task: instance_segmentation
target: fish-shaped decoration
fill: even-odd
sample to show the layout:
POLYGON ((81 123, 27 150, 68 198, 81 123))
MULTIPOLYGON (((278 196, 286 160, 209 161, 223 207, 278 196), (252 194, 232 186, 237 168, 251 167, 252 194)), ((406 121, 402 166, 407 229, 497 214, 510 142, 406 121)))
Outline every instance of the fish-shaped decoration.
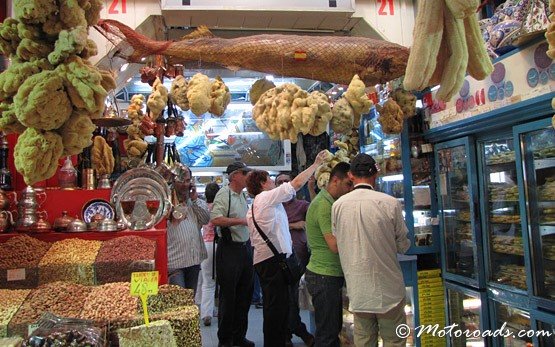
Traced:
POLYGON ((278 76, 303 78, 341 84, 348 84, 357 73, 367 86, 379 83, 383 83, 404 75, 409 53, 409 49, 397 44, 386 41, 360 37, 332 36, 312 36, 271 34, 255 35, 228 39, 216 37, 205 27, 201 27, 196 31, 179 41, 156 41, 138 33, 129 27, 117 21, 105 19, 99 21, 98 29, 109 39, 115 42, 114 36, 122 40, 123 47, 119 51, 119 55, 131 62, 140 62, 141 58, 152 55, 165 55, 171 64, 197 62, 218 64, 233 70, 243 69, 257 71, 278 76))

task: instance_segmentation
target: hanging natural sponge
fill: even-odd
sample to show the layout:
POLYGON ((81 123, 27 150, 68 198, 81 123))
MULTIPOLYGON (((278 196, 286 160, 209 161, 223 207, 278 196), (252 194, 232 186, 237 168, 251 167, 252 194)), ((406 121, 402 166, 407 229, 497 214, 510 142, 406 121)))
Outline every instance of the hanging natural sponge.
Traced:
POLYGON ((187 99, 188 97, 191 112, 197 116, 201 116, 209 110, 211 105, 210 94, 212 85, 208 77, 202 74, 197 73, 190 79, 187 90, 187 99))
POLYGON ((185 111, 189 110, 190 106, 189 105, 189 101, 187 97, 187 93, 188 83, 185 77, 181 75, 176 76, 171 85, 170 94, 173 102, 183 110, 185 111))
POLYGON ((64 86, 64 81, 55 71, 44 71, 28 78, 19 89, 14 99, 15 109, 18 120, 27 127, 32 127, 44 130, 50 130, 58 128, 67 121, 72 111, 72 105, 64 86))
MULTIPOLYGON (((358 75, 355 75, 351 81, 345 93, 345 97, 349 102, 353 109, 355 113, 359 115, 368 113, 372 105, 372 101, 366 95, 364 82, 360 79, 358 75)), ((355 126, 359 126, 356 123, 355 126)))
POLYGON ((107 143, 105 139, 101 136, 94 136, 93 146, 91 150, 91 160, 93 168, 94 168, 99 176, 112 173, 114 168, 115 163, 113 154, 112 149, 107 143))
POLYGON ((92 122, 87 112, 83 110, 79 111, 75 110, 67 122, 66 121, 59 131, 62 137, 64 149, 63 155, 73 155, 81 153, 85 147, 89 147, 92 143, 92 136, 96 127, 92 122))
POLYGON ((332 110, 333 116, 331 120, 331 127, 335 133, 344 133, 349 131, 353 128, 354 116, 354 110, 350 105, 346 98, 342 97, 335 103, 332 110))
POLYGON ((168 91, 166 87, 162 83, 159 78, 157 78, 153 84, 152 92, 149 96, 147 101, 147 105, 150 111, 152 119, 155 120, 158 118, 166 106, 168 99, 168 91))
POLYGON ((275 88, 275 84, 271 81, 268 80, 264 78, 263 78, 256 81, 255 82, 251 87, 249 91, 249 96, 251 104, 254 106, 260 97, 263 93, 270 89, 275 88))
POLYGON ((58 160, 62 156, 63 148, 62 140, 61 136, 54 132, 48 131, 43 132, 33 128, 28 128, 18 139, 14 149, 15 167, 23 176, 26 184, 31 185, 35 183, 49 178, 53 176, 57 169, 58 160))
POLYGON ((231 100, 231 95, 229 89, 219 75, 217 76, 211 86, 210 101, 211 99, 210 113, 211 113, 217 116, 222 116, 231 100))

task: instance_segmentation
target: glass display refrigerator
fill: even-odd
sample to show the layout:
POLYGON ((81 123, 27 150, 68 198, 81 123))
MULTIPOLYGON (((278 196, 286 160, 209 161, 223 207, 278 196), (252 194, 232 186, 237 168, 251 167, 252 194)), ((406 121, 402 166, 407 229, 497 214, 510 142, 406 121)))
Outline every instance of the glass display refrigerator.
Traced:
POLYGON ((467 137, 440 143, 435 146, 436 175, 437 179, 440 223, 440 235, 442 246, 442 266, 444 278, 476 288, 484 288, 482 237, 479 214, 478 188, 475 170, 476 166, 475 147, 473 139, 467 137))
POLYGON ((520 145, 516 149, 517 170, 522 179, 523 184, 519 186, 520 208, 523 212, 522 228, 528 233, 530 240, 530 249, 528 253, 531 262, 532 298, 532 304, 555 312, 555 131, 551 124, 551 116, 548 118, 514 127, 514 138, 519 140, 520 145))
POLYGON ((361 152, 371 155, 380 166, 380 171, 375 188, 398 199, 403 205, 404 215, 409 231, 411 246, 407 254, 435 253, 439 251, 439 244, 438 229, 434 211, 437 210, 436 201, 431 197, 435 195, 433 180, 433 152, 431 144, 426 144, 418 131, 421 120, 415 116, 406 121, 401 134, 384 134, 377 119, 378 115, 374 107, 369 114, 363 116, 359 130, 361 152))
POLYGON ((532 325, 532 330, 535 331, 534 342, 534 346, 547 347, 555 347, 555 313, 548 313, 543 311, 537 310, 531 310, 530 314, 532 325))
POLYGON ((529 271, 528 264, 525 260, 525 246, 526 236, 522 232, 517 173, 517 166, 515 160, 515 144, 512 133, 505 133, 489 139, 479 139, 478 144, 479 159, 480 163, 478 175, 482 180, 480 186, 482 226, 484 231, 486 263, 486 284, 502 289, 515 291, 525 295, 528 284, 526 275, 529 271))
POLYGON ((494 288, 488 288, 488 295, 490 310, 491 331, 498 334, 492 334, 492 340, 493 346, 518 347, 533 347, 533 337, 519 332, 526 332, 531 330, 531 324, 530 313, 528 307, 528 297, 523 295, 508 292, 500 291, 494 288))
POLYGON ((483 332, 489 328, 488 319, 488 310, 486 296, 485 292, 476 291, 460 285, 450 282, 445 282, 446 292, 446 315, 447 319, 446 326, 450 326, 456 324, 455 329, 459 330, 466 333, 460 334, 453 334, 447 337, 448 345, 454 347, 472 346, 474 347, 485 346, 487 343, 487 338, 483 338, 478 332, 483 332))

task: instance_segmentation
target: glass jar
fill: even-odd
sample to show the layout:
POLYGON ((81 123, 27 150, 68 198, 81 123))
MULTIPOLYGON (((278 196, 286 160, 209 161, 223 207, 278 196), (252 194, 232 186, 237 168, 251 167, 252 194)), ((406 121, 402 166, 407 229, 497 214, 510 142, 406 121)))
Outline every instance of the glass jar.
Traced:
POLYGON ((59 186, 63 189, 75 189, 77 182, 77 172, 73 165, 70 157, 68 156, 58 174, 58 180, 59 186))

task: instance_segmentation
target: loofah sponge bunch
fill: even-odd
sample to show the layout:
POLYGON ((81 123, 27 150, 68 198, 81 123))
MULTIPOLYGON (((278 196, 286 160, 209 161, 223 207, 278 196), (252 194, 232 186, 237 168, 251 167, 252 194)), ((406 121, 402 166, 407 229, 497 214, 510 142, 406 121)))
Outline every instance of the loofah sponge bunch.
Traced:
POLYGON ((476 80, 482 80, 493 72, 493 66, 487 52, 482 36, 477 18, 474 14, 479 4, 479 0, 423 0, 418 3, 417 14, 413 36, 413 44, 411 48, 403 84, 406 90, 421 90, 431 85, 440 84, 440 88, 437 93, 437 98, 444 101, 449 101, 461 88, 467 71, 476 80))
POLYGON ((111 73, 99 70, 86 60, 97 52, 96 44, 88 38, 89 27, 96 24, 103 4, 103 0, 19 0, 14 2, 14 18, 6 18, 0 25, 0 53, 10 58, 11 66, 0 74, 0 130, 6 133, 21 133, 14 151, 16 168, 23 176, 28 185, 51 177, 56 171, 59 158, 63 155, 77 154, 92 144, 92 133, 95 128, 90 120, 103 114, 107 92, 115 87, 115 81, 111 73))
POLYGON ((549 12, 550 10, 549 22, 545 36, 547 40, 549 46, 548 47, 547 54, 551 59, 555 59, 555 0, 550 0, 549 3, 549 12))

